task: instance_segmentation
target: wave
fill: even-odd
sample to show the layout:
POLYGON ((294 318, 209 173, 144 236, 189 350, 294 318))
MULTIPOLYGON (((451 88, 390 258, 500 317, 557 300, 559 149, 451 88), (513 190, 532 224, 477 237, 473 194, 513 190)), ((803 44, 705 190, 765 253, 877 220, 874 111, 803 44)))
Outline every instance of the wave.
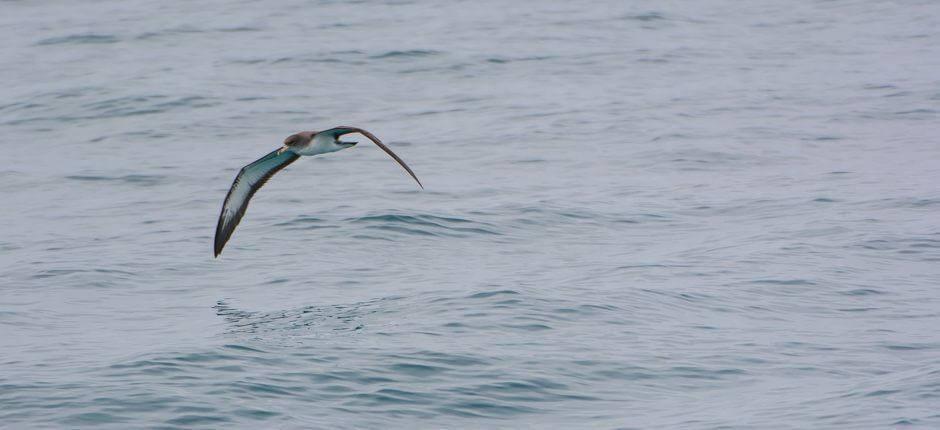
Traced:
POLYGON ((105 34, 76 34, 66 36, 43 39, 35 44, 39 46, 65 44, 108 44, 120 42, 120 39, 113 35, 105 34))

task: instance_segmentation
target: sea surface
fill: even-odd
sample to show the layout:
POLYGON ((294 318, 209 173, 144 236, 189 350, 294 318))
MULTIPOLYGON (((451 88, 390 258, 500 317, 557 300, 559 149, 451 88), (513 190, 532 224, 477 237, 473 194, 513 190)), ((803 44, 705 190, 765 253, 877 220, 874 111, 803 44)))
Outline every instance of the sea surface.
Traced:
POLYGON ((814 429, 940 428, 940 2, 934 1, 452 1, 40 1, 0 1, 0 428, 212 428, 363 429, 367 428, 814 429), (348 151, 301 159, 278 174, 258 193, 221 257, 212 258, 212 239, 222 201, 238 169, 279 146, 289 133, 357 125, 382 138, 411 166, 427 188, 423 190, 367 139, 348 151))

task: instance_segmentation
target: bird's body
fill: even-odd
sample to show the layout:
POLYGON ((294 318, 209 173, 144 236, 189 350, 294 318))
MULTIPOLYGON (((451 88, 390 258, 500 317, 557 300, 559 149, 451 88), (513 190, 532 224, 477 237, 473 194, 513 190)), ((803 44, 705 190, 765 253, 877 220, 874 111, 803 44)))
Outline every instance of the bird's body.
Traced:
POLYGON ((358 133, 367 137, 395 160, 424 188, 409 167, 395 154, 377 138, 367 131, 354 127, 336 127, 322 132, 308 131, 296 133, 286 138, 282 147, 242 168, 236 177, 225 199, 217 225, 214 243, 214 255, 218 256, 243 216, 251 198, 271 176, 302 156, 310 156, 333 152, 354 146, 357 142, 346 142, 338 140, 340 136, 352 133, 358 133))
POLYGON ((285 139, 283 151, 289 151, 301 156, 310 156, 333 152, 355 145, 355 142, 340 142, 337 136, 327 133, 319 132, 302 132, 292 135, 285 139))

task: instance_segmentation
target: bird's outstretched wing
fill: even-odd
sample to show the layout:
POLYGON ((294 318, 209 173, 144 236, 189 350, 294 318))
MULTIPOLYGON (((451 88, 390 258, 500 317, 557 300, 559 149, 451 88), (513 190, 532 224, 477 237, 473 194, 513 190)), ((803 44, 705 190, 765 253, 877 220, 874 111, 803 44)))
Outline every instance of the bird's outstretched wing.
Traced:
POLYGON ((342 135, 350 133, 358 133, 368 138, 397 162, 398 162, 417 183, 423 190, 423 186, 409 166, 396 154, 387 146, 381 142, 378 138, 371 133, 363 129, 357 127, 341 126, 323 132, 331 132, 337 135, 342 135))
POLYGON ((266 182, 273 175, 297 159, 298 155, 290 151, 283 151, 279 149, 242 168, 235 179, 224 201, 216 229, 214 244, 214 250, 215 258, 219 255, 243 216, 251 198, 266 182))

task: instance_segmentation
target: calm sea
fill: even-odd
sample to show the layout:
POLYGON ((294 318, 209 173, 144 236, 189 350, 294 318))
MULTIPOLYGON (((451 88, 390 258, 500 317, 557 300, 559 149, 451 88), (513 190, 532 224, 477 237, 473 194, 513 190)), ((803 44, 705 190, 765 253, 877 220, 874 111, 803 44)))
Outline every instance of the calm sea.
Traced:
POLYGON ((940 3, 933 1, 413 1, 83 1, 0 1, 0 428, 66 428, 572 428, 677 429, 940 428, 940 3), (274 177, 256 197, 221 258, 212 258, 212 238, 222 200, 239 168, 274 149, 292 132, 355 124, 374 132, 408 162, 427 188, 422 191, 383 153, 367 142, 339 153, 303 158, 274 177))

